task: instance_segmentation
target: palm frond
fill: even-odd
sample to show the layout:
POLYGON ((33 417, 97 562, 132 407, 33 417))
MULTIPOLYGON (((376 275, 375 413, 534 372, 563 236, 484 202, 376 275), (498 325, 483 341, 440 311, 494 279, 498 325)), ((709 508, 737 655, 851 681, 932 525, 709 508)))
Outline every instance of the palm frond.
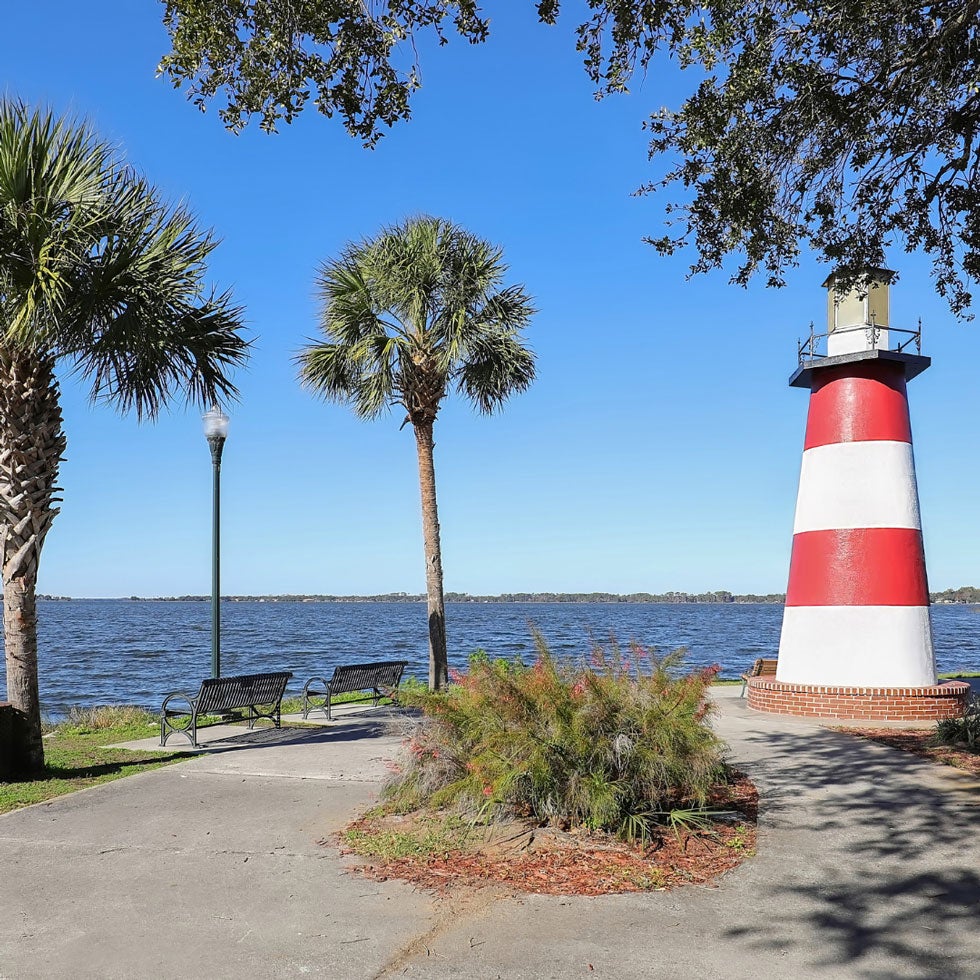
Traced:
POLYGON ((457 373, 457 390, 469 399, 483 414, 491 414, 500 408, 509 396, 527 390, 535 379, 535 362, 533 353, 521 343, 520 338, 515 333, 500 331, 486 333, 468 343, 467 357, 457 373))
POLYGON ((135 303, 116 313, 97 330, 90 333, 83 350, 62 352, 74 355, 74 371, 92 382, 92 399, 111 402, 124 412, 133 410, 140 419, 154 416, 180 392, 189 400, 201 405, 230 402, 239 392, 230 379, 231 371, 246 359, 248 346, 240 334, 240 309, 230 306, 230 296, 226 294, 181 309, 170 305, 162 314, 158 306, 135 303))
POLYGON ((85 125, 69 117, 59 119, 15 101, 0 99, 0 335, 6 344, 68 358, 77 372, 92 382, 92 398, 109 400, 122 410, 152 417, 179 392, 203 404, 235 396, 231 371, 246 360, 249 345, 241 335, 242 310, 232 304, 231 296, 205 288, 206 259, 217 244, 211 233, 197 230, 192 215, 183 207, 168 207, 154 190, 85 125))
POLYGON ((328 400, 349 405, 360 418, 373 418, 384 412, 396 397, 395 375, 397 370, 399 339, 377 334, 352 345, 340 343, 311 343, 297 357, 301 385, 328 400))

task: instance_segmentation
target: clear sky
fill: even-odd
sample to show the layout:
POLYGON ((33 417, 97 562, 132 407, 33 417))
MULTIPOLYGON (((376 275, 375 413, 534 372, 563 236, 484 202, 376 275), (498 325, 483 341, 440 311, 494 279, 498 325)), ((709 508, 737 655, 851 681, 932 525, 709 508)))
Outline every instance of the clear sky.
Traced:
MULTIPOLYGON (((528 336, 540 368, 534 388, 490 419, 450 400, 436 423, 436 460, 447 591, 784 591, 807 398, 785 382, 795 366, 797 338, 825 316, 824 268, 805 256, 784 290, 732 287, 723 272, 686 281, 690 256, 661 259, 641 238, 661 229, 661 201, 631 193, 652 175, 641 125, 646 114, 678 99, 677 79, 655 72, 632 95, 596 103, 574 49, 573 20, 554 30, 537 25, 530 2, 487 0, 494 19, 491 43, 423 50, 423 88, 414 101, 414 117, 369 152, 313 109, 277 135, 226 133, 213 109, 204 115, 154 72, 168 45, 156 1, 9 3, 0 37, 0 83, 9 95, 84 115, 169 197, 184 200, 224 240, 210 262, 213 280, 245 306, 255 353, 239 384, 223 466, 223 591, 229 594, 422 592, 424 579, 414 439, 396 414, 374 423, 357 422, 345 408, 317 402, 297 386, 292 357, 316 329, 315 268, 349 242, 420 211, 446 217, 503 246, 513 280, 524 283, 540 309, 528 336)), ((62 386, 68 449, 61 473, 65 501, 42 553, 39 592, 80 596, 167 595, 210 591, 211 463, 197 411, 178 405, 154 424, 141 426, 87 400, 87 392, 66 375, 62 386)), ((898 253, 891 260, 903 277, 892 293, 892 325, 909 327, 921 316, 932 368, 910 386, 927 560, 933 589, 980 582, 976 405, 980 326, 956 322, 933 291, 924 261, 898 253)))

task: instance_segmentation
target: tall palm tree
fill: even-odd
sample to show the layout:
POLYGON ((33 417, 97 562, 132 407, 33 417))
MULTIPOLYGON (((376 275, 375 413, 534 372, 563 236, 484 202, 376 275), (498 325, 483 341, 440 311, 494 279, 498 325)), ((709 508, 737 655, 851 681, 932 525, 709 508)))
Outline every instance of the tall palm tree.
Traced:
POLYGON ((202 404, 237 394, 227 372, 246 359, 248 344, 240 334, 241 314, 227 295, 204 290, 205 259, 217 243, 209 233, 200 233, 186 209, 168 207, 154 190, 83 123, 3 98, 0 102, 0 516, 7 696, 18 713, 24 741, 19 754, 26 769, 43 766, 37 658, 35 589, 41 548, 58 509, 58 468, 66 447, 55 366, 61 364, 91 384, 91 397, 150 419, 178 390, 202 404))
POLYGON ((376 238, 347 246, 339 257, 321 265, 317 283, 322 305, 320 328, 327 341, 309 345, 299 355, 301 384, 326 398, 349 405, 360 418, 374 419, 393 406, 401 406, 414 429, 418 454, 428 602, 430 688, 439 689, 448 679, 442 564, 433 457, 433 427, 443 399, 453 386, 484 414, 494 413, 511 394, 527 389, 534 379, 534 356, 522 343, 521 333, 535 312, 521 285, 502 286, 506 270, 501 250, 446 220, 422 216, 382 231, 376 238))

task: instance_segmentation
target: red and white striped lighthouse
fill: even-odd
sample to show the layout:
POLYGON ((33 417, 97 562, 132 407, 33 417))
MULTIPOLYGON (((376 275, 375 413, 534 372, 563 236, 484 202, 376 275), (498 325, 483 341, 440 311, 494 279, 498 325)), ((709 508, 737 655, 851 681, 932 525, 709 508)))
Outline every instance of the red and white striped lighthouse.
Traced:
POLYGON ((905 349, 914 341, 918 352, 919 332, 889 329, 889 271, 873 269, 860 284, 842 293, 832 275, 828 280, 828 332, 801 346, 799 367, 789 383, 811 391, 795 520, 791 562, 775 680, 755 677, 750 684, 748 705, 761 710, 839 718, 920 719, 954 716, 964 711, 969 685, 937 683, 906 383, 930 366, 930 359, 905 349), (816 343, 826 336, 827 356, 816 357, 816 343))

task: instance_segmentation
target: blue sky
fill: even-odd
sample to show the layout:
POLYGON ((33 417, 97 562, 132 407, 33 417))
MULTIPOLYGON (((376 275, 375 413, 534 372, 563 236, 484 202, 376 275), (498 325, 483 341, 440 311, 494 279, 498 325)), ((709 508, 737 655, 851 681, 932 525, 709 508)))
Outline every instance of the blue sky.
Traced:
MULTIPOLYGON (((211 259, 212 279, 245 306, 255 354, 240 383, 223 464, 223 592, 235 594, 420 592, 424 579, 414 440, 397 415, 368 424, 299 390, 291 358, 315 330, 314 269, 350 241, 418 212, 444 216, 503 246, 513 281, 523 282, 540 309, 527 338, 538 355, 539 377, 532 390, 488 420, 460 402, 447 402, 436 426, 436 462, 447 591, 781 591, 785 588, 807 395, 787 386, 799 337, 824 316, 823 268, 806 256, 784 290, 730 287, 723 272, 686 281, 690 256, 661 259, 641 238, 661 229, 661 201, 631 193, 652 176, 641 125, 646 114, 679 98, 677 77, 655 72, 630 96, 595 102, 574 49, 573 22, 552 30, 536 24, 531 3, 495 3, 491 43, 426 50, 414 115, 369 152, 312 109, 277 135, 226 133, 213 109, 203 115, 154 73, 168 47, 159 3, 112 0, 91 5, 53 1, 11 6, 0 39, 0 85, 9 94, 85 116, 169 197, 185 201, 224 240, 211 259)), ((44 548, 38 591, 79 596, 165 595, 209 592, 211 471, 197 410, 178 405, 150 426, 89 403, 84 389, 65 376, 62 389, 68 448, 61 475, 65 501, 44 548)), ((893 326, 911 326, 921 315, 933 367, 910 387, 926 550, 932 588, 980 582, 975 368, 980 360, 980 327, 956 322, 934 292, 923 260, 896 253, 891 262, 903 275, 892 294, 893 326)))

